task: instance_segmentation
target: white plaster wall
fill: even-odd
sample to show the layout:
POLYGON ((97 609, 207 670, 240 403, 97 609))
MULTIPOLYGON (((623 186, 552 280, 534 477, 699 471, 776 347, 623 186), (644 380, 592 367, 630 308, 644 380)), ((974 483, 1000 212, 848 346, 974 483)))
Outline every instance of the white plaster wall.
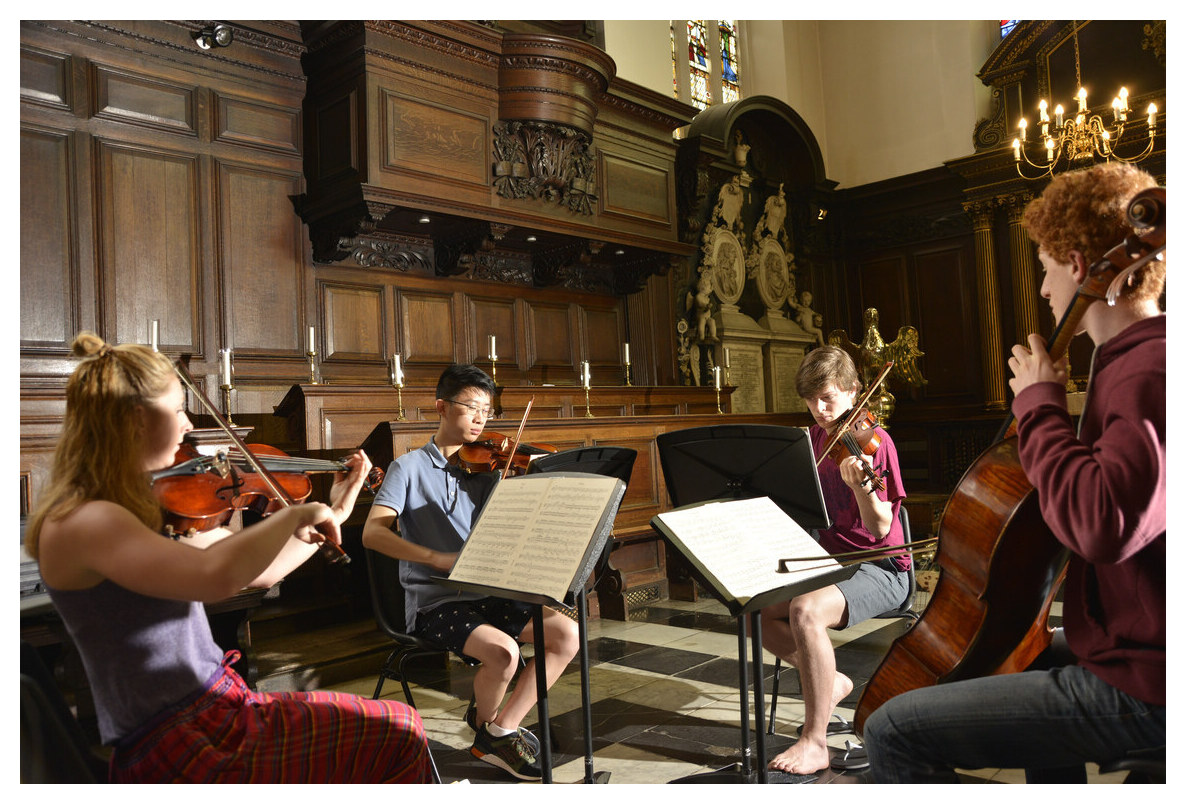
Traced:
MULTIPOLYGON (((820 145, 828 177, 843 187, 857 186, 937 167, 947 160, 972 154, 974 124, 989 113, 990 92, 975 76, 1000 39, 995 20, 825 21, 789 20, 747 20, 742 47, 742 78, 744 95, 768 95, 784 101, 806 121, 820 145)), ((616 60, 620 77, 666 94, 672 91, 668 21, 605 21, 607 52, 616 60)))

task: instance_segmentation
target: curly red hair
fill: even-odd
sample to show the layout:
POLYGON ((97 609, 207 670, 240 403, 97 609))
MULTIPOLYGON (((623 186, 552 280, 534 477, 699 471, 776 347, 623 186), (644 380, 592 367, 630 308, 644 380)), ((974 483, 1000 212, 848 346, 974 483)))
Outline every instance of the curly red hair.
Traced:
MULTIPOLYGON (((1110 162, 1056 175, 1041 196, 1026 206, 1023 221, 1030 237, 1042 250, 1059 262, 1069 262, 1072 249, 1082 253, 1088 265, 1094 264, 1108 251, 1132 233, 1126 217, 1129 203, 1140 191, 1158 185, 1153 176, 1129 164, 1110 162)), ((1164 286, 1166 267, 1164 261, 1152 261, 1134 274, 1132 285, 1125 294, 1134 300, 1157 299, 1164 286)))

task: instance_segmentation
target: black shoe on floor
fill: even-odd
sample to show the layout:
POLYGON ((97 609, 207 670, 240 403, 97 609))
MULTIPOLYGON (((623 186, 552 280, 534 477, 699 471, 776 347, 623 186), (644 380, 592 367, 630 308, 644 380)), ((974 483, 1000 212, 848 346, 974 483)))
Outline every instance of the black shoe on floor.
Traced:
POLYGON ((542 780, 542 772, 535 753, 529 746, 522 733, 515 733, 500 737, 493 736, 483 727, 477 731, 474 742, 470 750, 472 755, 491 765, 501 768, 520 780, 537 782, 542 780))
MULTIPOLYGON (((479 730, 479 725, 477 724, 476 707, 476 701, 472 696, 464 716, 465 722, 476 734, 479 730)), ((526 741, 533 754, 537 756, 540 752, 540 744, 537 736, 529 730, 519 726, 518 730, 520 734, 526 741)))

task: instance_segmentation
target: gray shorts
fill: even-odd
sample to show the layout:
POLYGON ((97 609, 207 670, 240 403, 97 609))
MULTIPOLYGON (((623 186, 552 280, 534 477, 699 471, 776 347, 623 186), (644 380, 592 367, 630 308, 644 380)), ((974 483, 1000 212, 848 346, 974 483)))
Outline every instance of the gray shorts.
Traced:
POLYGON ((875 562, 871 561, 858 564, 858 570, 852 577, 835 585, 845 597, 848 610, 848 619, 841 629, 849 627, 886 612, 896 610, 905 600, 910 591, 908 572, 897 570, 892 559, 882 559, 875 562))

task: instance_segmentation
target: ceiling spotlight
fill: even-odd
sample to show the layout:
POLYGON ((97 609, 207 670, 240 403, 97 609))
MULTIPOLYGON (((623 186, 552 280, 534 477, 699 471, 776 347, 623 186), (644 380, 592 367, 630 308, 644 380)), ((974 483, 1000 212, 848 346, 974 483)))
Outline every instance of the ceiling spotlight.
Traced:
POLYGON ((537 241, 537 237, 534 235, 529 235, 525 238, 527 243, 528 242, 532 242, 532 243, 537 241))
POLYGON ((624 249, 620 249, 620 248, 615 250, 615 255, 620 256, 625 254, 625 253, 624 249))
POLYGON ((418 221, 421 224, 427 224, 431 223, 431 218, 426 214, 422 214, 418 221))
POLYGON ((204 50, 209 50, 215 47, 225 47, 231 44, 233 40, 233 30, 228 26, 219 24, 212 27, 205 28, 192 35, 198 47, 204 50))

